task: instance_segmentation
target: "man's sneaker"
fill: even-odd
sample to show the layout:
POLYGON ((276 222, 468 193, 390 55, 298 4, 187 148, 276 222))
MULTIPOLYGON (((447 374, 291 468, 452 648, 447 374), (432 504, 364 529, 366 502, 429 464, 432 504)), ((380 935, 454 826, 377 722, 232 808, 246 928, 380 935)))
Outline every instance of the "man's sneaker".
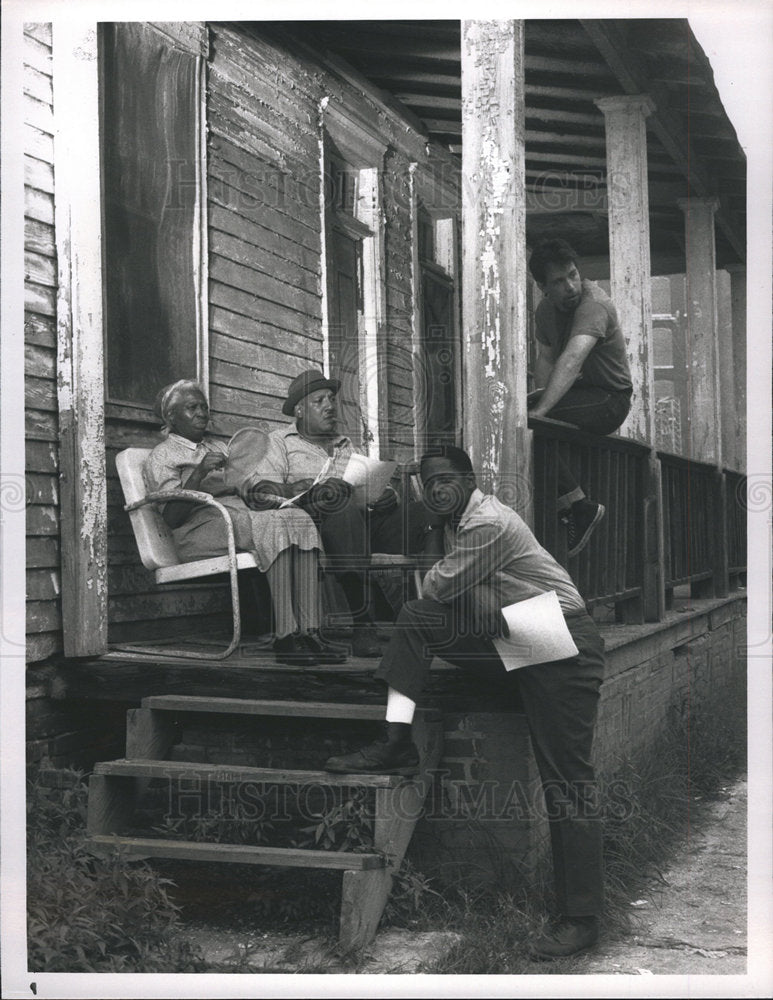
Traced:
POLYGON ((532 959, 547 961, 572 955, 591 947, 597 943, 599 935, 598 920, 594 915, 585 917, 562 918, 549 924, 539 935, 530 942, 529 952, 532 959))
POLYGON ((352 652, 352 656, 358 658, 378 658, 382 656, 383 651, 378 639, 375 627, 355 625, 353 629, 352 652))
POLYGON ((605 506, 585 498, 574 503, 571 508, 560 518, 567 528, 568 556, 572 557, 578 554, 587 545, 593 530, 605 514, 605 506))
POLYGON ((339 773, 357 773, 413 775, 418 773, 419 757, 417 747, 411 742, 406 740, 398 742, 376 742, 350 754, 330 757, 324 766, 326 770, 339 773))

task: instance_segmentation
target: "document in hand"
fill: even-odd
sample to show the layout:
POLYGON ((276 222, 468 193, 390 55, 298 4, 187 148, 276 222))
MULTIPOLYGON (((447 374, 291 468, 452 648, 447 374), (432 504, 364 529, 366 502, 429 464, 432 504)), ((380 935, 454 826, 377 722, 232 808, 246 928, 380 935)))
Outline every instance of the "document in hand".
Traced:
POLYGON ((360 454, 352 454, 350 458, 343 476, 344 480, 353 486, 355 498, 363 504, 372 503, 379 498, 390 481, 397 466, 397 462, 376 460, 360 454))
POLYGON ((508 625, 510 633, 509 638, 497 638, 493 640, 498 653, 508 671, 535 664, 551 662, 577 655, 578 650, 567 627, 556 593, 550 591, 503 608, 502 612, 508 625))

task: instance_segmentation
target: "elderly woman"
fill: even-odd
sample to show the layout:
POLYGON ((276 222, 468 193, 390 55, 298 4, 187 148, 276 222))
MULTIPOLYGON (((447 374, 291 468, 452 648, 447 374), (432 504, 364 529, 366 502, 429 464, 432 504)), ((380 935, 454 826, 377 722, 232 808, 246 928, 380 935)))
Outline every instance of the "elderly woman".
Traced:
MULTIPOLYGON (((169 491, 181 488, 209 493, 226 507, 232 523, 237 550, 253 552, 260 570, 267 576, 271 591, 275 625, 274 652, 279 663, 298 665, 344 662, 345 654, 323 642, 319 636, 318 555, 321 545, 317 529, 308 514, 295 507, 262 511, 251 511, 226 482, 225 469, 228 446, 206 434, 210 411, 201 386, 195 381, 181 380, 163 388, 156 399, 156 410, 162 422, 165 439, 151 451, 143 470, 148 491, 169 491)), ((162 506, 162 516, 171 529, 178 555, 183 563, 226 553, 227 532, 221 513, 212 507, 173 499, 162 506)))

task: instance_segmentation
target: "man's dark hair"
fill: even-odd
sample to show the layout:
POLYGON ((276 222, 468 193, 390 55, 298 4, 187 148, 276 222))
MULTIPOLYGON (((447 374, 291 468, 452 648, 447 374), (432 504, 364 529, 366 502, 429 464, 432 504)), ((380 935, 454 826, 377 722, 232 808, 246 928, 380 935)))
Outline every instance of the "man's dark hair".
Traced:
POLYGON ((533 250, 528 263, 529 269, 535 280, 541 285, 546 282, 546 268, 548 264, 565 265, 571 263, 577 265, 578 259, 577 253, 565 240, 558 238, 556 239, 546 239, 539 241, 533 250))
POLYGON ((452 445, 441 445, 425 453, 420 460, 420 468, 423 479, 423 472, 426 462, 432 459, 440 458, 444 458, 449 461, 455 471, 461 473, 468 473, 474 475, 472 464, 468 454, 464 450, 452 445))

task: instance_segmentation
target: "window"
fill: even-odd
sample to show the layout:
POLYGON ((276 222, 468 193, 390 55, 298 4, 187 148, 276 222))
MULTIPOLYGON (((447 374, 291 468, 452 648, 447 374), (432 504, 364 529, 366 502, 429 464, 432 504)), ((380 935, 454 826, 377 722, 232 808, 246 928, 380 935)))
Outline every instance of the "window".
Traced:
POLYGON ((103 178, 103 247, 105 283, 106 379, 107 415, 120 415, 121 410, 137 417, 150 410, 159 387, 180 377, 202 378, 202 276, 200 115, 201 55, 180 48, 150 25, 138 23, 104 23, 101 32, 101 130, 103 178))
POLYGON ((383 241, 379 174, 386 146, 339 107, 331 103, 326 106, 323 145, 322 171, 325 191, 324 218, 326 281, 325 294, 326 342, 325 353, 329 374, 342 382, 339 397, 339 427, 352 441, 373 457, 378 457, 383 427, 379 409, 386 397, 384 365, 380 363, 379 329, 384 315, 383 241))

